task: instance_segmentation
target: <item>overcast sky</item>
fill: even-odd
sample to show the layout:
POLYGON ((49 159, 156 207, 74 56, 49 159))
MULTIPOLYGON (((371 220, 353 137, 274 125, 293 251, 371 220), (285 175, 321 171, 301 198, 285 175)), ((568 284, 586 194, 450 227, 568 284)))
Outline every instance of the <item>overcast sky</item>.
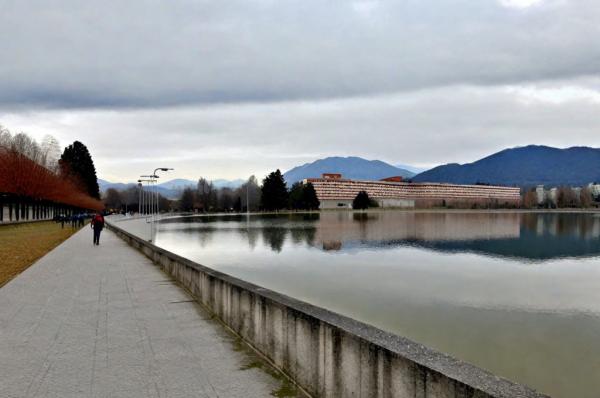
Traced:
POLYGON ((451 162, 468 163, 506 147, 531 144, 600 146, 600 4, 597 0, 431 0, 380 1, 264 0, 255 1, 133 0, 128 1, 0 0, 0 123, 14 132, 23 131, 37 138, 52 133, 64 146, 77 139, 85 143, 93 155, 100 178, 127 182, 160 166, 175 167, 174 178, 243 178, 293 166, 327 156, 356 156, 424 167, 451 162))

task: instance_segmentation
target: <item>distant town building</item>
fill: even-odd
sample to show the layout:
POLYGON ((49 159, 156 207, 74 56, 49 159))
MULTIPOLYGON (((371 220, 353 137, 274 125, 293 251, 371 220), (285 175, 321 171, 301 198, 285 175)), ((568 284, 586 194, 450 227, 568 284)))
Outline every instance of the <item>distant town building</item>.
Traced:
POLYGON ((595 182, 593 183, 588 184, 588 188, 590 191, 590 192, 594 199, 596 199, 600 198, 600 183, 595 182))
POLYGON ((543 185, 538 185, 536 188, 536 195, 537 203, 538 205, 543 204, 546 199, 546 192, 543 185))
MULTIPOLYGON (((554 205, 558 204, 557 203, 559 187, 554 187, 547 189, 542 185, 538 185, 535 190, 537 202, 538 205, 548 205, 546 204, 554 205)), ((600 199, 600 184, 595 183, 591 183, 586 186, 594 200, 600 199)), ((569 187, 577 200, 581 200, 581 195, 583 187, 569 187)))
POLYGON ((412 183, 395 180, 399 177, 392 177, 392 182, 385 179, 380 181, 343 179, 341 175, 328 173, 319 178, 304 179, 304 183, 310 182, 314 186, 322 208, 351 208, 353 200, 360 191, 366 191, 371 199, 376 200, 381 207, 422 208, 443 206, 468 207, 475 205, 516 206, 520 204, 520 188, 514 187, 483 185, 466 185, 435 183, 412 183))

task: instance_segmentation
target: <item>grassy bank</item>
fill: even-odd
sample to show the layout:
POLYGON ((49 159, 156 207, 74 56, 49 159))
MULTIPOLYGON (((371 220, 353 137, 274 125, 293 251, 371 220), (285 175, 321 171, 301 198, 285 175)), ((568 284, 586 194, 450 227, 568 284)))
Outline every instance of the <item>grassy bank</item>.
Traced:
POLYGON ((5 284, 40 258, 76 232, 80 228, 74 229, 69 225, 66 224, 63 230, 60 224, 49 221, 47 222, 40 222, 11 225, 0 225, 0 287, 5 284))

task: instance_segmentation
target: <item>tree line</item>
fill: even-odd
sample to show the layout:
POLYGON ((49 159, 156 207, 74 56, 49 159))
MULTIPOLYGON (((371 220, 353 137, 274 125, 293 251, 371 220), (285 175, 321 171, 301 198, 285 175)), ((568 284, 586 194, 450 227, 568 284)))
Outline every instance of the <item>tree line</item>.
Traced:
POLYGON ((255 176, 251 176, 246 182, 236 189, 225 187, 216 189, 210 181, 200 177, 196 188, 186 188, 183 192, 179 204, 179 211, 199 211, 203 212, 224 211, 236 211, 240 212, 251 211, 277 211, 286 209, 299 210, 314 210, 319 208, 319 200, 311 183, 306 184, 296 183, 289 190, 280 170, 276 170, 264 178, 260 186, 255 176))
MULTIPOLYGON (((216 212, 277 211, 286 209, 297 210, 315 210, 319 208, 319 202, 313 184, 294 183, 289 190, 280 170, 276 170, 265 177, 260 185, 256 177, 252 176, 238 188, 224 187, 216 188, 211 180, 200 177, 196 185, 184 188, 178 200, 170 200, 159 194, 159 205, 161 211, 202 212, 216 212)), ((107 208, 120 211, 131 210, 137 210, 139 199, 139 188, 133 185, 123 190, 109 188, 103 195, 103 199, 107 208)))
POLYGON ((99 210, 103 208, 99 192, 94 165, 88 150, 82 143, 76 141, 61 153, 57 140, 51 136, 47 136, 39 143, 24 133, 13 134, 8 130, 0 126, 0 192, 3 196, 2 202, 28 203, 32 205, 41 201, 57 203, 71 206, 82 209, 99 210))

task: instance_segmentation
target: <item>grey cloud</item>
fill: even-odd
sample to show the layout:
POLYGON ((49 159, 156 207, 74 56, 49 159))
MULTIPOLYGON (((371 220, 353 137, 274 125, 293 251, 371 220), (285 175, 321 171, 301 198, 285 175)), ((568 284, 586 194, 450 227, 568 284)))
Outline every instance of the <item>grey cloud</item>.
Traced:
POLYGON ((95 108, 158 107, 197 104, 308 100, 372 95, 464 84, 484 86, 570 79, 598 74, 600 26, 600 6, 593 0, 571 1, 547 0, 526 9, 506 8, 496 0, 390 1, 326 2, 314 0, 284 2, 278 1, 121 1, 85 2, 72 0, 34 1, 3 0, 0 16, 0 52, 4 61, 0 65, 0 108, 9 109, 34 107, 65 108, 95 108))
MULTIPOLYGON (((556 102, 556 97, 549 100, 530 94, 542 88, 453 86, 408 93, 336 100, 298 101, 262 104, 227 104, 159 109, 52 111, 0 113, 0 119, 8 128, 28 131, 39 137, 51 132, 64 144, 78 138, 88 145, 95 159, 100 175, 107 179, 130 180, 164 163, 176 168, 177 177, 195 178, 199 176, 235 178, 254 173, 260 176, 276 168, 286 169, 317 158, 334 155, 354 155, 391 162, 428 166, 448 162, 469 162, 504 148, 535 143, 563 147, 582 145, 600 147, 599 93, 590 91, 593 98, 573 97, 556 102)), ((559 89, 567 85, 562 81, 554 87, 559 89)), ((596 82, 580 82, 592 87, 596 82)))

